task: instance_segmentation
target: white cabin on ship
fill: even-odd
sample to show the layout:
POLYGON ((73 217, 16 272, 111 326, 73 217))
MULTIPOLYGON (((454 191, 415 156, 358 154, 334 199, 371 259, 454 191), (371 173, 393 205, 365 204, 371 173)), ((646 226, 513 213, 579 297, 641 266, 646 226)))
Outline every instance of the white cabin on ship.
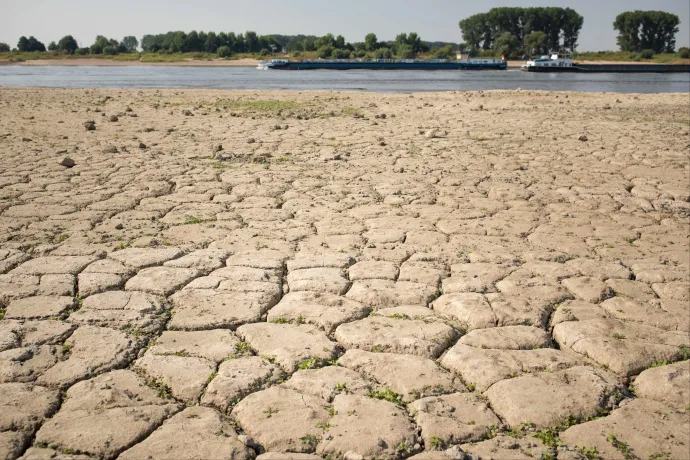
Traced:
POLYGON ((549 56, 545 55, 539 58, 527 61, 522 67, 522 70, 532 70, 529 68, 538 67, 536 68, 550 67, 569 68, 573 67, 574 60, 571 55, 567 54, 557 53, 549 56))

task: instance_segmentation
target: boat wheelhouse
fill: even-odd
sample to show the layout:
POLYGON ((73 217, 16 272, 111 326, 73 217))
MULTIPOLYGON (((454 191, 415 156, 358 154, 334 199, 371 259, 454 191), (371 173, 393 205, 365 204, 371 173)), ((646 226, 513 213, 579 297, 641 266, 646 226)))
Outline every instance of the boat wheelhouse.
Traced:
POLYGON ((522 70, 527 71, 536 71, 541 70, 544 68, 556 68, 569 69, 573 67, 574 61, 571 55, 563 53, 557 53, 549 55, 544 55, 539 58, 527 61, 522 67, 522 70))

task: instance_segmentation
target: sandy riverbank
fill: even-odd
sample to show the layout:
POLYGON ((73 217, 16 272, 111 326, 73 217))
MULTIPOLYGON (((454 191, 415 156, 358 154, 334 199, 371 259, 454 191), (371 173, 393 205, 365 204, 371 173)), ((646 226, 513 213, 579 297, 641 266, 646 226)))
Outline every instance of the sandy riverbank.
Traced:
MULTIPOLYGON (((30 60, 19 62, 11 62, 5 61, 4 64, 9 65, 34 66, 188 66, 211 67, 225 66, 226 67, 256 67, 260 61, 252 59, 248 59, 226 60, 222 59, 214 60, 191 60, 168 62, 152 62, 130 61, 122 61, 106 59, 90 59, 56 59, 30 60)), ((0 60, 0 64, 4 63, 0 60)))
POLYGON ((516 91, 398 94, 316 92, 179 90, 0 89, 0 422, 0 458, 55 456, 69 451, 102 458, 192 457, 250 459, 263 452, 303 452, 339 458, 350 450, 366 457, 432 459, 461 457, 457 449, 482 458, 554 458, 580 459, 582 451, 618 459, 623 444, 639 458, 685 458, 690 440, 687 415, 690 405, 688 224, 690 220, 688 100, 675 94, 650 95, 516 91))

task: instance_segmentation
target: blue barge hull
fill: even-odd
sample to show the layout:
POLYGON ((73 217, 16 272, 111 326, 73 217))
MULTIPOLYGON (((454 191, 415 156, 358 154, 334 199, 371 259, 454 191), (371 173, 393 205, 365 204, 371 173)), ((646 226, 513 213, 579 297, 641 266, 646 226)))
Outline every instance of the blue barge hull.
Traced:
POLYGON ((273 70, 504 70, 508 67, 506 62, 486 64, 466 63, 459 61, 432 62, 434 61, 420 62, 388 61, 326 61, 322 62, 316 61, 290 61, 282 63, 272 63, 266 67, 273 70))
POLYGON ((521 69, 524 71, 543 73, 690 73, 690 65, 686 65, 670 64, 666 65, 658 64, 574 64, 570 67, 542 66, 532 66, 521 69))

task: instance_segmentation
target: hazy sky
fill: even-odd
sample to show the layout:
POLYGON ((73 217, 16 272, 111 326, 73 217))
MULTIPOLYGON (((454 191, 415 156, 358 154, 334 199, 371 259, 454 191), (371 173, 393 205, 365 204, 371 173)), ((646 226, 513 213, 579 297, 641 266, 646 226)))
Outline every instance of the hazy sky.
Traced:
POLYGON ((526 1, 494 0, 474 1, 450 0, 163 0, 32 0, 29 8, 25 0, 0 0, 0 41, 15 46, 21 35, 33 35, 46 44, 67 34, 72 34, 82 46, 90 46, 97 34, 119 39, 127 35, 133 35, 140 39, 143 34, 175 30, 236 31, 253 30, 260 34, 293 34, 322 35, 327 33, 342 34, 348 42, 362 41, 366 33, 375 32, 381 40, 391 40, 400 32, 417 32, 425 40, 462 42, 458 23, 460 19, 499 6, 552 6, 571 7, 585 17, 579 41, 579 50, 602 50, 617 49, 612 23, 618 13, 634 9, 667 11, 677 14, 681 21, 676 46, 688 46, 690 39, 690 0, 580 0, 526 1))

